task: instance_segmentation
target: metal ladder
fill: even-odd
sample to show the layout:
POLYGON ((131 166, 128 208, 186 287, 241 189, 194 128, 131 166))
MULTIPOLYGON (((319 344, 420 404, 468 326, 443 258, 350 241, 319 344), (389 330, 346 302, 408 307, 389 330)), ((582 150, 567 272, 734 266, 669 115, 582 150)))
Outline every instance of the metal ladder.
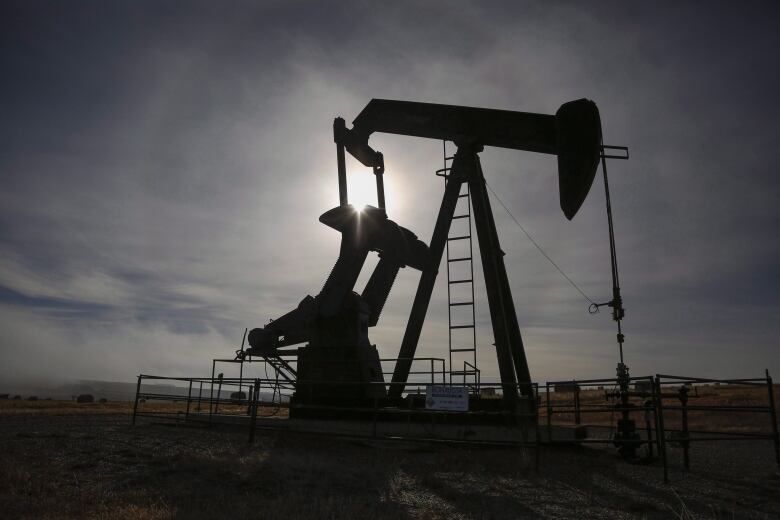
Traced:
MULTIPOLYGON (((451 220, 465 222, 454 233, 451 225, 446 245, 448 312, 448 339, 450 384, 453 384, 453 376, 462 377, 463 386, 469 386, 474 393, 479 393, 480 372, 477 367, 476 348, 473 247, 472 238, 472 215, 469 183, 464 183, 460 194, 457 209, 451 220), (453 323, 453 308, 471 308, 470 323, 453 323), (467 285, 470 289, 465 300, 453 301, 453 289, 454 285, 467 285), (454 257, 450 245, 462 241, 468 243, 468 252, 454 257), (453 332, 462 340, 453 347, 453 332), (465 269, 457 269, 455 265, 468 265, 468 273, 464 274, 465 269), (463 362, 463 368, 455 371, 453 364, 463 362), (472 331, 464 343, 463 332, 472 331), (459 278, 453 279, 453 271, 460 272, 459 278)), ((446 141, 443 141, 443 168, 436 170, 436 175, 444 178, 446 185, 451 169, 451 162, 455 156, 447 156, 446 141)), ((464 319, 466 313, 460 312, 460 320, 464 319)))

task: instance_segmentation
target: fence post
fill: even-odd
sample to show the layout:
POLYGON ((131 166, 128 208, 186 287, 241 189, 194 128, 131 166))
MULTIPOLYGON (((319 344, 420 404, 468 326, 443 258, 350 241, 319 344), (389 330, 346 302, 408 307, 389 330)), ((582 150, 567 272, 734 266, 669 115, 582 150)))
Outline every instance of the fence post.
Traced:
POLYGON ((278 394, 279 403, 281 407, 282 401, 282 397, 281 388, 279 384, 279 371, 275 369, 275 380, 273 389, 272 394, 272 405, 275 401, 274 400, 278 394))
POLYGON ((534 418, 535 428, 535 471, 538 475, 539 472, 541 443, 539 424, 539 417, 540 399, 538 384, 537 382, 534 386, 535 386, 534 418))
POLYGON ((668 467, 665 440, 665 432, 663 416, 663 399, 660 375, 656 374, 655 382, 655 386, 657 417, 658 424, 657 429, 657 436, 659 451, 662 458, 663 466, 664 482, 669 483, 668 474, 668 467))
POLYGON ((547 433, 548 443, 552 444, 553 440, 551 424, 552 408, 550 397, 550 393, 549 382, 547 382, 545 386, 546 388, 546 398, 547 420, 547 433))
POLYGON ((220 403, 221 397, 221 392, 223 380, 223 373, 218 374, 218 379, 219 383, 218 386, 217 399, 214 408, 214 414, 218 414, 218 408, 220 403))
POLYGON ((580 388, 578 383, 575 383, 574 394, 575 421, 576 426, 581 424, 580 398, 580 388))
POLYGON ((686 471, 690 470, 689 440, 688 417, 687 402, 688 404, 688 388, 684 383, 679 390, 679 398, 681 405, 683 437, 682 442, 684 461, 684 466, 686 471))
POLYGON ((654 456, 653 449, 652 427, 651 425, 653 421, 651 421, 651 413, 653 410, 653 400, 646 400, 644 404, 645 410, 644 414, 645 414, 646 429, 648 452, 648 458, 651 462, 654 456))
POLYGON ((769 398, 769 402, 771 410, 770 412, 772 424, 774 446, 777 465, 780 466, 780 436, 778 433, 778 426, 774 398, 773 385, 773 381, 767 369, 765 369, 769 398))
POLYGON ((138 379, 136 392, 133 411, 132 421, 132 425, 135 425, 136 421, 137 410, 139 398, 140 388, 141 386, 142 374, 138 376, 138 379))
POLYGON ((210 426, 212 421, 213 395, 213 390, 215 374, 215 366, 216 360, 212 360, 212 366, 211 381, 210 388, 209 411, 209 424, 210 426))
MULTIPOLYGON (((239 403, 241 400, 241 396, 243 389, 243 370, 244 358, 242 358, 240 362, 239 386, 239 403)), ((242 350, 243 348, 243 341, 242 343, 242 350)), ((246 335, 246 330, 245 333, 246 335)))
POLYGON ((254 441, 256 427, 257 411, 257 405, 259 392, 260 382, 256 377, 254 384, 254 389, 252 403, 252 413, 250 423, 249 441, 250 443, 254 441))
POLYGON ((190 379, 189 382, 189 386, 188 393, 186 410, 185 415, 185 422, 187 421, 189 416, 190 410, 191 397, 192 389, 192 379, 190 379))
POLYGON ((373 438, 377 438, 377 421, 378 405, 378 401, 376 397, 374 397, 373 404, 373 438))

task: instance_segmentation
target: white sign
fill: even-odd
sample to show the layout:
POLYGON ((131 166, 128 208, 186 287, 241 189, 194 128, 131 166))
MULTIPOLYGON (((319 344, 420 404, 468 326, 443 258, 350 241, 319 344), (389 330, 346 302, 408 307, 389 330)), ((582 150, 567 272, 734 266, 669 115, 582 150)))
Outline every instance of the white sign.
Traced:
POLYGON ((426 409, 437 410, 468 411, 468 388, 463 386, 433 385, 426 385, 426 409))

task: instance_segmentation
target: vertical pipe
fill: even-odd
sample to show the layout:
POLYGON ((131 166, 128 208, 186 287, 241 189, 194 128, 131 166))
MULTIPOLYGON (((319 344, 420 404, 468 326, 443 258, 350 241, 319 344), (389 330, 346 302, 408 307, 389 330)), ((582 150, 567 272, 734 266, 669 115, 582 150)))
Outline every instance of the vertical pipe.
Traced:
POLYGON ((132 421, 132 425, 135 425, 136 421, 136 417, 139 398, 140 389, 141 385, 142 375, 139 375, 138 378, 137 386, 134 405, 132 421))
POLYGON ((202 393, 203 381, 201 380, 199 384, 198 406, 197 410, 199 414, 202 410, 202 393))
POLYGON ((337 152, 337 157, 338 179, 339 189, 340 205, 344 206, 348 204, 347 184, 346 176, 345 155, 345 150, 343 142, 343 137, 346 132, 345 122, 343 118, 336 118, 333 125, 334 135, 334 141, 336 142, 337 152))
POLYGON ((776 461, 779 467, 780 465, 780 436, 778 432, 778 426, 775 405, 773 387, 773 381, 767 369, 765 369, 769 397, 770 411, 772 423, 773 436, 776 461))

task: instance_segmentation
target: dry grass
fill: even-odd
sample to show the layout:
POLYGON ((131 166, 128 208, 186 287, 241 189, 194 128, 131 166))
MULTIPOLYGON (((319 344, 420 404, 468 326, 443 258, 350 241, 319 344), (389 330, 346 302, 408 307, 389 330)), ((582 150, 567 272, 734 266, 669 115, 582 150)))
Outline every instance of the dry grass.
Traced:
POLYGON ((31 401, 23 400, 1 400, 0 405, 0 416, 15 415, 55 415, 60 414, 64 415, 85 414, 132 414, 133 408, 133 402, 79 403, 72 401, 48 400, 31 401))
MULTIPOLYGON (((0 465, 0 510, 4 519, 209 519, 213 518, 320 519, 354 518, 387 519, 632 518, 774 518, 780 515, 780 481, 771 479, 772 465, 760 460, 751 462, 738 458, 744 473, 722 470, 730 453, 719 453, 717 463, 695 468, 689 475, 673 470, 673 486, 663 486, 658 466, 628 466, 606 451, 577 448, 544 449, 540 473, 533 471, 533 453, 515 449, 473 448, 373 441, 352 441, 279 432, 260 432, 254 445, 247 444, 245 430, 195 428, 145 422, 131 428, 128 415, 39 415, 0 416, 0 435, 5 445, 0 465)), ((772 449, 762 445, 748 452, 764 458, 772 449)), ((698 453, 693 459, 705 461, 706 455, 698 453)))
MULTIPOLYGON (((699 444, 692 447, 692 472, 682 472, 679 453, 670 447, 672 485, 663 485, 660 466, 628 466, 611 452, 577 447, 543 448, 540 473, 533 471, 534 452, 513 449, 459 447, 376 441, 354 441, 281 432, 259 431, 255 444, 247 444, 245 429, 191 427, 175 423, 157 424, 145 418, 131 428, 132 403, 96 403, 0 401, 0 519, 204 519, 219 518, 316 519, 359 518, 384 519, 653 518, 780 518, 780 480, 770 442, 699 444)), ((761 399, 754 389, 715 389, 700 392, 701 398, 741 404, 761 399)), ((144 410, 170 413, 182 410, 182 403, 146 402, 144 410)), ((583 399, 602 399, 594 392, 583 399)), ((738 425, 741 419, 732 417, 729 424, 738 425)), ((238 414, 246 407, 233 407, 238 414)))

